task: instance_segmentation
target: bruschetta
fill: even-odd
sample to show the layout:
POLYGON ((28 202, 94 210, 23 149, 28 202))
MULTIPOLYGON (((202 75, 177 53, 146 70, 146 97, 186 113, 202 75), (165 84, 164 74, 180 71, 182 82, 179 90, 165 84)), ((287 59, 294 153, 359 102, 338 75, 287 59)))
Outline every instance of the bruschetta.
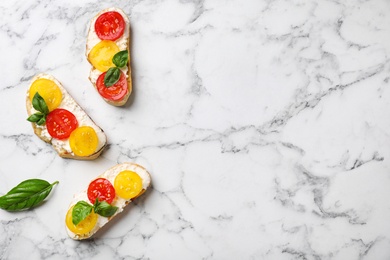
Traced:
POLYGON ((31 122, 35 134, 44 141, 52 145, 54 149, 61 157, 65 158, 85 160, 91 160, 95 159, 101 154, 107 143, 107 139, 104 132, 87 114, 77 103, 71 96, 57 79, 50 75, 42 73, 33 77, 26 94, 26 105, 28 116, 27 120, 31 122))
POLYGON ((91 19, 87 36, 86 45, 86 57, 92 67, 90 71, 89 79, 102 98, 108 103, 115 106, 123 106, 127 101, 132 91, 132 85, 130 59, 130 26, 129 19, 124 11, 118 8, 109 8, 103 10, 91 19))
POLYGON ((83 191, 75 195, 68 208, 65 219, 66 230, 69 237, 75 240, 81 240, 89 238, 117 215, 133 200, 145 192, 151 183, 151 176, 145 168, 135 163, 121 163, 109 169, 90 182, 87 188, 83 191))

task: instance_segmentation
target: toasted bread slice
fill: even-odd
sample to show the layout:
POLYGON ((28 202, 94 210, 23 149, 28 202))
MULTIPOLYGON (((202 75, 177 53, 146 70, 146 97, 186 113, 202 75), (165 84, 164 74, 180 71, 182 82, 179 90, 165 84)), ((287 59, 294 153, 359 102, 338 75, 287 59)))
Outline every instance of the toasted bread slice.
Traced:
POLYGON ((107 138, 103 130, 98 126, 94 122, 69 94, 59 81, 52 76, 48 74, 41 73, 37 75, 33 78, 29 87, 27 91, 26 100, 26 107, 28 115, 29 116, 37 112, 34 108, 31 101, 29 91, 31 86, 36 80, 41 79, 48 79, 53 81, 60 89, 62 93, 62 100, 58 108, 62 108, 67 110, 73 113, 78 121, 79 126, 91 126, 95 131, 98 137, 98 145, 94 153, 90 155, 86 156, 79 156, 74 154, 71 149, 69 145, 69 139, 59 140, 54 138, 49 134, 45 124, 41 126, 35 123, 31 123, 35 134, 42 140, 52 145, 54 149, 59 155, 60 157, 72 159, 85 160, 92 160, 97 158, 103 151, 107 144, 107 138))
POLYGON ((110 221, 117 215, 122 212, 125 207, 133 200, 141 195, 150 187, 151 183, 151 177, 148 171, 143 167, 137 164, 133 163, 126 162, 114 166, 95 178, 94 180, 100 178, 106 179, 114 186, 115 179, 118 174, 124 171, 130 171, 134 172, 141 178, 142 182, 142 188, 140 192, 135 197, 130 199, 126 199, 122 198, 117 194, 111 205, 119 208, 112 217, 104 217, 97 214, 97 219, 96 223, 90 230, 85 233, 80 232, 72 232, 76 230, 79 231, 78 226, 74 225, 71 220, 72 214, 71 208, 80 201, 86 202, 92 206, 88 198, 88 194, 87 193, 88 187, 83 191, 77 194, 75 194, 72 201, 69 205, 65 221, 65 225, 68 236, 73 239, 77 240, 81 240, 89 238, 102 228, 106 224, 110 221))
POLYGON ((98 77, 103 73, 93 66, 91 62, 89 61, 88 56, 92 48, 102 40, 98 38, 95 29, 95 23, 98 17, 104 13, 112 11, 119 12, 117 13, 121 14, 125 22, 125 27, 123 35, 118 39, 114 42, 119 46, 120 51, 127 50, 129 55, 128 60, 127 66, 120 70, 126 75, 128 90, 126 94, 122 99, 114 101, 102 97, 106 102, 114 106, 123 106, 127 101, 132 91, 132 73, 131 69, 130 40, 130 22, 128 17, 122 9, 112 7, 114 8, 108 8, 101 11, 91 19, 88 31, 86 45, 86 56, 92 67, 90 71, 89 79, 97 91, 96 81, 98 77))

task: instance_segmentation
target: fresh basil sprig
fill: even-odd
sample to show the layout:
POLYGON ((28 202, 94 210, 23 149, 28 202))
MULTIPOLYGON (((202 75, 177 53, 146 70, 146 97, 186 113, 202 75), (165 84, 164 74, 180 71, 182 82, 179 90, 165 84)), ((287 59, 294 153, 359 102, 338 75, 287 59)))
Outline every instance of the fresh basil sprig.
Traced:
POLYGON ((104 79, 104 83, 106 87, 108 87, 112 86, 116 83, 117 83, 120 77, 120 68, 124 67, 127 65, 129 57, 128 52, 128 50, 124 50, 117 53, 113 56, 112 61, 116 67, 113 67, 109 69, 105 75, 104 79))
POLYGON ((36 123, 39 125, 44 125, 46 121, 46 117, 49 113, 49 110, 47 105, 45 101, 42 97, 38 92, 36 92, 32 100, 32 104, 35 110, 40 111, 36 113, 31 115, 27 118, 28 121, 36 123))
POLYGON ((82 221, 94 210, 95 213, 100 215, 104 217, 109 217, 113 216, 118 209, 118 207, 114 206, 112 206, 108 203, 105 201, 100 202, 97 198, 94 204, 95 205, 92 205, 84 201, 78 201, 74 207, 72 213, 72 221, 74 225, 78 224, 82 221))
POLYGON ((0 208, 9 211, 18 211, 32 208, 36 206, 41 202, 48 196, 51 191, 53 186, 59 183, 58 181, 51 184, 45 180, 37 179, 30 179, 22 182, 12 189, 5 195, 0 197, 0 208))

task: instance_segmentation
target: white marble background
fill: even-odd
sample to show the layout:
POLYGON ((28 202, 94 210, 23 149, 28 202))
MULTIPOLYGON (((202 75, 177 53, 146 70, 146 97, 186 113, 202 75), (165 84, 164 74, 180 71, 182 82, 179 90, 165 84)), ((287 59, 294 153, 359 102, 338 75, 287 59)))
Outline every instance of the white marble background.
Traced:
POLYGON ((33 210, 16 213, 0 211, 0 259, 221 259, 390 259, 390 2, 386 0, 360 1, 325 0, 195 0, 96 1, 88 0, 14 1, 0 2, 0 177, 0 195, 5 193, 24 179, 37 178, 60 182, 44 204, 33 210), (31 78, 40 71, 54 75, 108 135, 110 146, 95 162, 60 159, 53 150, 34 135, 25 110, 25 92, 31 78), (68 239, 64 227, 64 216, 73 194, 84 189, 91 179, 117 163, 127 161, 138 162, 152 173, 154 187, 91 240, 80 242, 68 239), (101 100, 87 79, 89 66, 84 55, 88 22, 99 10, 112 6, 120 7, 129 15, 132 25, 132 61, 134 80, 134 93, 124 108, 111 107, 101 100))

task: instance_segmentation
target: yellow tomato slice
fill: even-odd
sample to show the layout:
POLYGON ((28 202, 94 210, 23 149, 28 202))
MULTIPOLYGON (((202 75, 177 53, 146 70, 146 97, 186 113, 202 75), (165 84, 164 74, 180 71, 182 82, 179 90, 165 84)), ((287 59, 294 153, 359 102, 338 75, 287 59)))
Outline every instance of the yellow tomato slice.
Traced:
POLYGON ((66 215, 66 224, 69 230, 76 234, 80 235, 84 235, 88 233, 94 228, 96 224, 98 219, 98 215, 92 210, 92 211, 86 218, 76 225, 73 224, 72 219, 72 213, 74 205, 68 211, 66 215))
POLYGON ((29 97, 31 101, 32 101, 35 94, 37 92, 40 94, 45 101, 49 109, 49 111, 51 111, 58 107, 62 101, 62 93, 60 89, 54 81, 48 79, 42 78, 34 81, 31 86, 29 92, 29 97))
POLYGON ((121 50, 119 48, 114 41, 104 40, 94 46, 88 55, 88 59, 92 65, 100 71, 102 72, 106 72, 110 67, 115 67, 115 66, 112 61, 113 56, 121 50))
POLYGON ((125 199, 131 199, 137 196, 142 190, 142 180, 138 174, 132 171, 126 170, 121 172, 116 176, 116 177, 114 181, 114 187, 117 195, 125 199))
POLYGON ((80 156, 88 156, 92 154, 96 151, 98 144, 98 137, 95 131, 92 127, 88 126, 82 126, 77 128, 71 133, 71 134, 69 138, 69 142, 71 150, 73 151, 75 155, 80 156))

